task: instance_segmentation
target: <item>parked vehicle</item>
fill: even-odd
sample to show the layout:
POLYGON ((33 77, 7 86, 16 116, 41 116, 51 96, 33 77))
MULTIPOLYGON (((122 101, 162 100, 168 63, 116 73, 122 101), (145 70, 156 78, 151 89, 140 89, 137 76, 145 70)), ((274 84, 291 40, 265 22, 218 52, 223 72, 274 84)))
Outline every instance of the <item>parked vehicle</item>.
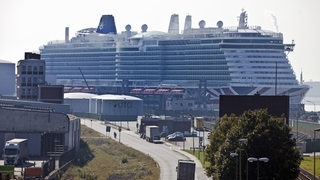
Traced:
POLYGON ((169 141, 184 141, 187 139, 183 136, 185 135, 181 132, 176 132, 174 133, 169 135, 165 138, 169 141))
POLYGON ((197 132, 195 131, 189 132, 191 131, 185 131, 184 134, 185 137, 197 137, 197 132))
POLYGON ((191 160, 183 160, 179 159, 178 161, 178 165, 176 169, 177 173, 177 179, 180 180, 194 180, 195 176, 195 162, 191 160))
POLYGON ((28 140, 26 139, 20 139, 16 138, 8 141, 6 141, 3 151, 4 165, 17 165, 22 164, 27 160, 28 156, 28 140))
POLYGON ((165 137, 169 134, 167 132, 163 131, 160 133, 160 137, 165 137))
POLYGON ((161 143, 160 136, 159 127, 157 126, 146 126, 146 140, 149 142, 157 143, 161 143))

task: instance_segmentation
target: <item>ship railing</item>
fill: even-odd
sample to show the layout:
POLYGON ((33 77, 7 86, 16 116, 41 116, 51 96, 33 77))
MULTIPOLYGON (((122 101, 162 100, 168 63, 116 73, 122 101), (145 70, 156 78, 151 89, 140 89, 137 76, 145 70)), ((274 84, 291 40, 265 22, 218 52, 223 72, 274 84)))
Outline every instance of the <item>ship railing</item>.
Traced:
MULTIPOLYGON (((231 27, 216 28, 214 28, 210 27, 201 29, 199 28, 195 28, 184 31, 183 32, 184 35, 186 35, 194 37, 199 37, 203 36, 204 37, 208 35, 206 34, 210 34, 211 37, 241 37, 241 34, 238 33, 239 28, 236 26, 229 26, 231 27)), ((258 31, 260 33, 265 36, 276 37, 282 38, 283 37, 282 33, 267 31, 262 30, 260 26, 250 26, 246 29, 242 29, 245 30, 243 31, 248 30, 248 32, 258 31)))

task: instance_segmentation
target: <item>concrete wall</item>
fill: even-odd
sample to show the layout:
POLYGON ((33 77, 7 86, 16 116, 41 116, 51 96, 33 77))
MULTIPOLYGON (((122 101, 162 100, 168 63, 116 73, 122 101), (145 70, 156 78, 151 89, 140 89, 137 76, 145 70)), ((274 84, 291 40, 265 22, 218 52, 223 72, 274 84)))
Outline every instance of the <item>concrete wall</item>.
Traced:
POLYGON ((143 101, 141 100, 122 100, 102 99, 90 99, 90 113, 95 114, 96 114, 100 117, 105 120, 112 121, 136 121, 138 116, 143 114, 143 101))
POLYGON ((77 151, 80 147, 80 127, 81 127, 80 123, 80 119, 75 117, 70 120, 70 124, 68 133, 65 133, 65 142, 64 146, 68 149, 66 150, 72 150, 70 149, 75 148, 77 151))
POLYGON ((54 132, 67 133, 69 124, 69 117, 65 114, 52 112, 48 112, 36 111, 26 110, 6 109, 0 108, 0 132, 12 132, 21 133, 54 132))
POLYGON ((70 112, 70 105, 60 104, 51 103, 47 103, 35 101, 16 100, 10 99, 0 99, 0 106, 4 105, 21 108, 36 109, 46 109, 50 110, 54 112, 66 113, 66 114, 70 112))
POLYGON ((89 113, 89 99, 64 99, 64 104, 70 105, 71 111, 73 113, 81 112, 82 113, 89 113))
POLYGON ((5 143, 4 144, 5 140, 5 133, 0 133, 0 151, 1 157, 2 159, 3 150, 5 143))
POLYGON ((142 115, 143 110, 143 105, 142 101, 128 100, 103 100, 101 108, 101 114, 104 115, 126 115, 130 116, 134 115, 139 116, 137 115, 142 115))

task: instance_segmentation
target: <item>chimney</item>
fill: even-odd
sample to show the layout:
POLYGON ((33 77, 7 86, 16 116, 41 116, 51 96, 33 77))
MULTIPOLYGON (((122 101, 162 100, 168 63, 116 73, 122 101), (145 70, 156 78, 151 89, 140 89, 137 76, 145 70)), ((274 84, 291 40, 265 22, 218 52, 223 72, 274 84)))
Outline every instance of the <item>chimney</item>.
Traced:
POLYGON ((184 30, 185 31, 187 31, 191 29, 192 25, 191 15, 187 15, 185 19, 184 30))
POLYGON ((171 17, 169 26, 168 33, 175 34, 179 34, 179 16, 177 14, 173 14, 171 17))
POLYGON ((69 43, 69 27, 66 27, 65 30, 65 43, 69 43))
POLYGON ((99 24, 96 31, 97 33, 106 34, 117 34, 116 26, 115 25, 115 21, 113 15, 103 15, 100 20, 99 24))

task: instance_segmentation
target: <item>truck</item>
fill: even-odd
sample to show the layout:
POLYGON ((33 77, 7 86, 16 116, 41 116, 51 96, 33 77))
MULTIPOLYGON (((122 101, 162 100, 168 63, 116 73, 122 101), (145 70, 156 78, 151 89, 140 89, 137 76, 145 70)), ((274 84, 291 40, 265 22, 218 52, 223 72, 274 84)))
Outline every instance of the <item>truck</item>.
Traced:
POLYGON ((195 162, 192 160, 187 160, 179 159, 178 162, 178 166, 176 167, 177 175, 177 180, 194 180, 195 178, 195 162))
POLYGON ((15 138, 5 142, 5 147, 4 145, 3 153, 4 165, 19 165, 24 163, 28 158, 28 140, 26 139, 15 138))
POLYGON ((145 136, 146 134, 146 140, 149 142, 157 143, 161 143, 160 134, 159 127, 154 125, 149 125, 151 126, 146 126, 146 131, 145 136))
POLYGON ((196 129, 198 131, 203 131, 205 126, 205 124, 204 126, 206 118, 204 117, 194 117, 194 122, 193 126, 194 124, 194 129, 196 129))

